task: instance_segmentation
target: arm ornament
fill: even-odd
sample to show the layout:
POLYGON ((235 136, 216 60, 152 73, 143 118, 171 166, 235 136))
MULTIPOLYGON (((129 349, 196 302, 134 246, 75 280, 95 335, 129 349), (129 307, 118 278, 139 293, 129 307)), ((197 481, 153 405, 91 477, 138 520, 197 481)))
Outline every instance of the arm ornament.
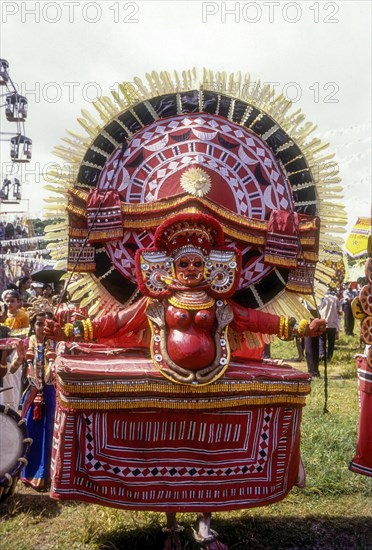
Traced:
POLYGON ((279 322, 279 326, 278 337, 283 340, 286 341, 290 340, 297 336, 301 338, 307 334, 309 327, 310 322, 304 319, 298 322, 293 318, 281 316, 279 322))

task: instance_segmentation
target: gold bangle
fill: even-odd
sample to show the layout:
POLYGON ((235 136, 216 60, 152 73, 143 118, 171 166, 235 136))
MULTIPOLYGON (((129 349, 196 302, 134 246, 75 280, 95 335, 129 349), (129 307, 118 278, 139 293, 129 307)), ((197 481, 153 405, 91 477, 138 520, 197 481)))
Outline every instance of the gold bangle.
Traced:
POLYGON ((74 328, 72 323, 66 323, 63 330, 66 336, 67 337, 71 337, 73 334, 74 328))
POLYGON ((84 330, 83 335, 84 341, 88 341, 88 328, 87 324, 85 320, 82 321, 83 327, 83 332, 84 330))
POLYGON ((301 337, 305 336, 306 333, 310 324, 308 320, 304 319, 303 319, 298 323, 298 327, 297 331, 299 336, 301 337))
POLYGON ((93 340, 93 326, 91 321, 88 317, 88 319, 86 319, 86 324, 88 331, 88 338, 89 340, 93 340))
POLYGON ((290 318, 286 317, 284 319, 284 328, 283 335, 285 340, 288 340, 289 338, 289 319, 290 318))
POLYGON ((5 364, 0 364, 0 369, 6 369, 7 371, 7 365, 5 364))
POLYGON ((278 337, 282 339, 284 336, 284 328, 285 318, 282 316, 280 316, 279 323, 279 328, 278 337))

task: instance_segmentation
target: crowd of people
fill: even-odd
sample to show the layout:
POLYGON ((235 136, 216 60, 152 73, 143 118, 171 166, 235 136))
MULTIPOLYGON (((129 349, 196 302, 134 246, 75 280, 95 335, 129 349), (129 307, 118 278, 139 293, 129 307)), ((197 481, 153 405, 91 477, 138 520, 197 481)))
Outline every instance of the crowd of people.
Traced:
POLYGON ((306 337, 303 339, 302 346, 307 365, 308 371, 313 377, 320 377, 319 365, 325 358, 328 363, 332 360, 336 342, 342 329, 346 336, 354 336, 354 328, 355 320, 352 309, 352 302, 359 294, 360 289, 366 284, 366 278, 359 278, 357 282, 347 282, 336 287, 329 287, 319 304, 318 311, 314 310, 306 304, 312 315, 316 317, 319 312, 320 317, 327 320, 327 330, 323 335, 316 337, 306 337))
POLYGON ((28 433, 33 440, 28 459, 28 463, 23 470, 21 479, 26 484, 37 490, 45 490, 49 489, 52 441, 56 400, 51 364, 55 357, 55 342, 45 339, 44 332, 45 319, 54 319, 57 303, 66 302, 66 295, 62 295, 64 283, 51 284, 33 281, 30 277, 26 276, 11 284, 1 293, 0 310, 0 352, 1 356, 0 373, 0 404, 7 406, 20 414, 25 419, 28 433))
MULTIPOLYGON (((353 314, 352 305, 353 300, 359 295, 360 289, 366 284, 366 279, 361 277, 355 282, 348 282, 340 284, 338 287, 329 287, 319 304, 317 310, 312 308, 309 303, 305 301, 305 305, 310 312, 313 318, 319 317, 327 320, 327 329, 325 333, 320 336, 311 337, 307 336, 302 338, 296 337, 295 341, 298 355, 294 360, 297 362, 306 361, 308 373, 318 379, 320 376, 319 366, 324 359, 329 363, 332 359, 336 342, 339 337, 340 331, 343 330, 346 336, 354 336, 355 319, 353 314)), ((270 344, 266 344, 263 353, 263 359, 270 359, 271 355, 270 344)))

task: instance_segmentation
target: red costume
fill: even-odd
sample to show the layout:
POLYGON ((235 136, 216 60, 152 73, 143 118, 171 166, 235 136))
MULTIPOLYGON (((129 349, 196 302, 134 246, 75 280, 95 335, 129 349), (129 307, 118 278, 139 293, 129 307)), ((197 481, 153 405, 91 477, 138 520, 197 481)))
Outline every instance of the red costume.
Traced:
MULTIPOLYGON (((324 330, 324 321, 294 323, 286 314, 303 315, 304 308, 290 293, 311 293, 319 246, 318 189, 311 170, 318 151, 309 146, 309 160, 296 144, 306 139, 299 133, 294 139, 283 129, 296 127, 297 120, 286 116, 288 105, 277 99, 272 112, 261 109, 259 100, 233 97, 210 88, 206 81, 190 88, 192 76, 186 72, 174 87, 170 75, 163 73, 150 82, 150 89, 160 91, 153 99, 141 89, 134 105, 120 102, 117 114, 103 125, 83 156, 76 182, 68 188, 68 268, 84 274, 71 286, 84 305, 89 305, 93 320, 80 321, 80 343, 64 346, 57 361, 58 400, 55 436, 53 498, 74 498, 124 508, 169 511, 167 526, 173 534, 178 526, 169 517, 178 510, 228 510, 267 504, 282 499, 294 484, 304 482, 299 449, 301 410, 310 389, 309 376, 289 367, 249 360, 261 358, 261 350, 274 334, 286 340, 295 334, 314 334, 324 330), (277 113, 284 125, 274 122, 277 113), (98 345, 85 343, 93 338, 98 345)), ((198 530, 201 540, 212 544, 210 528, 198 530)), ((115 112, 105 104, 102 111, 115 112)))

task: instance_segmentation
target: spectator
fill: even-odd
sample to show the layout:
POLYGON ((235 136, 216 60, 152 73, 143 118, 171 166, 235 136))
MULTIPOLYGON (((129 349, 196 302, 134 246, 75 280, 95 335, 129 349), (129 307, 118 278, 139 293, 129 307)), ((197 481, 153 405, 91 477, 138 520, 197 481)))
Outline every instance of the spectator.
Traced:
MULTIPOLYGON (((8 358, 7 365, 7 374, 4 379, 4 388, 8 388, 4 395, 3 401, 4 405, 7 405, 17 411, 20 405, 22 393, 22 369, 19 368, 22 362, 16 357, 23 344, 22 340, 19 341, 20 346, 17 352, 13 351, 8 358)), ((12 332, 22 329, 28 328, 29 324, 29 316, 21 307, 21 298, 19 292, 12 290, 7 290, 2 293, 2 298, 6 305, 8 310, 4 325, 8 327, 12 332)))
MULTIPOLYGON (((319 365, 319 336, 311 337, 306 335, 303 339, 304 344, 305 356, 307 367, 309 373, 313 377, 320 378, 319 365)), ((310 312, 313 317, 314 318, 318 317, 318 312, 306 301, 304 301, 304 305, 310 312)))
POLYGON ((26 354, 28 386, 23 398, 22 417, 26 419, 26 424, 28 432, 33 441, 28 458, 28 463, 24 469, 21 478, 24 483, 39 491, 43 491, 49 488, 51 476, 50 467, 51 463, 53 431, 56 402, 56 396, 53 384, 53 373, 51 364, 55 357, 55 342, 45 339, 43 332, 46 317, 52 318, 52 308, 46 310, 45 300, 41 299, 33 303, 33 310, 30 315, 30 330, 31 334, 26 354))
POLYGON ((342 305, 335 292, 330 287, 320 302, 319 311, 321 317, 327 320, 327 329, 319 338, 319 345, 320 361, 326 356, 328 361, 332 360, 335 344, 336 336, 340 328, 342 312, 342 305))
POLYGON ((31 293, 29 290, 31 286, 32 282, 32 280, 29 276, 25 276, 20 279, 19 280, 17 284, 19 293, 20 293, 23 307, 27 307, 29 305, 29 301, 31 297, 31 293))
POLYGON ((31 297, 31 301, 32 301, 42 296, 43 286, 44 286, 43 283, 35 281, 34 280, 31 284, 31 293, 30 291, 31 297))
POLYGON ((344 330, 346 335, 353 336, 354 334, 354 328, 355 320, 352 311, 351 304, 354 299, 357 295, 357 291, 352 289, 352 283, 349 283, 346 290, 343 293, 343 302, 342 306, 344 314, 344 330))
POLYGON ((9 327, 12 331, 14 330, 26 328, 29 326, 29 316, 21 307, 22 302, 21 297, 18 291, 14 290, 5 290, 2 295, 2 299, 6 304, 8 308, 8 315, 5 321, 5 325, 9 327))
POLYGON ((42 290, 42 297, 47 299, 51 302, 52 300, 53 288, 51 284, 44 284, 42 290))

